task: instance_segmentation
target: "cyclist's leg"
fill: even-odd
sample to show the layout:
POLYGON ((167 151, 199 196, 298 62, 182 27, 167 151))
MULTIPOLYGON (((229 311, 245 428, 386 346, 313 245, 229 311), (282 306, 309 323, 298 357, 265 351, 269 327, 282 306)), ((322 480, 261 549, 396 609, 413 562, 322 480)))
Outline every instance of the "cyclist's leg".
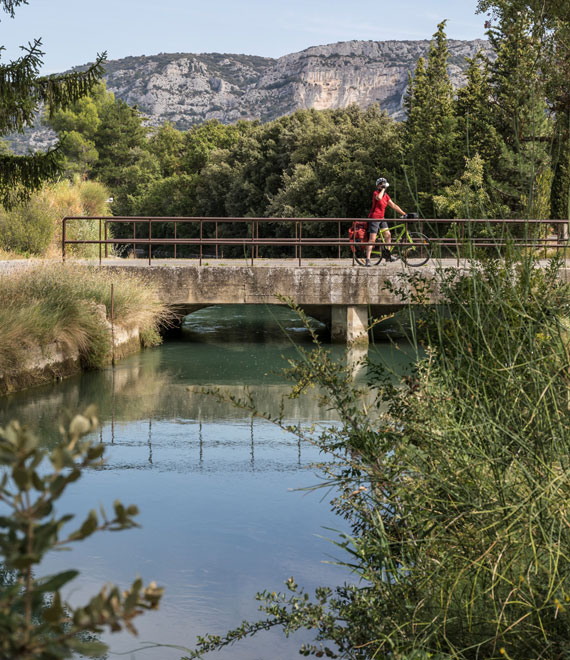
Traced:
POLYGON ((371 256, 373 245, 372 245, 376 240, 378 233, 380 222, 372 220, 368 222, 368 229, 369 237, 368 239, 371 244, 366 247, 366 259, 369 260, 371 256))
MULTIPOLYGON (((371 255, 373 246, 372 244, 366 246, 366 260, 370 260, 371 255)), ((374 243, 375 242, 377 237, 377 233, 369 233, 369 237, 368 239, 370 243, 374 243)))
POLYGON ((381 224, 381 228, 382 238, 384 245, 384 249, 389 250, 391 243, 391 233, 388 227, 388 223, 384 221, 381 224))

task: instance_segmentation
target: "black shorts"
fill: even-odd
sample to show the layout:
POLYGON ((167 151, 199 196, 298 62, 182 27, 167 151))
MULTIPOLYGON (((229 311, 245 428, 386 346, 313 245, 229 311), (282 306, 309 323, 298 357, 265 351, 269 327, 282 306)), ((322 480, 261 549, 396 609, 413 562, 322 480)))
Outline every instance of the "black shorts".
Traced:
POLYGON ((376 220, 374 221, 368 221, 368 230, 370 234, 378 234, 380 228, 384 230, 384 229, 388 229, 388 223, 384 220, 376 220))

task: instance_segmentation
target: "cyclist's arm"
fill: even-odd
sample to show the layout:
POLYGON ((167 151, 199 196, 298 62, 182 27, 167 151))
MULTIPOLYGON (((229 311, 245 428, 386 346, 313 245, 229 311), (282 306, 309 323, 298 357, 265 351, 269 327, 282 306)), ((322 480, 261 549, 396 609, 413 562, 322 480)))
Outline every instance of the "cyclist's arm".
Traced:
POLYGON ((404 211, 390 199, 387 203, 388 205, 389 206, 401 215, 406 215, 404 211))

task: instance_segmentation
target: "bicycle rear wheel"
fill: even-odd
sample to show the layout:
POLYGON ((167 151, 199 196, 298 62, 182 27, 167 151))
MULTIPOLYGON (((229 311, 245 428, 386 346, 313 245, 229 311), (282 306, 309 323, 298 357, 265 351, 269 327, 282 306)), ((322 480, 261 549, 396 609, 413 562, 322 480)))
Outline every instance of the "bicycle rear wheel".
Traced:
MULTIPOLYGON (((355 260, 359 265, 364 266, 366 265, 366 250, 367 246, 362 244, 361 240, 355 237, 354 244, 354 254, 355 260)), ((374 244, 372 251, 370 259, 371 265, 378 265, 382 258, 380 246, 374 244)))
POLYGON ((413 245, 404 245, 397 247, 403 262, 407 265, 414 267, 422 266, 429 260, 431 255, 429 239, 423 234, 418 232, 409 232, 408 237, 404 237, 404 241, 413 245))

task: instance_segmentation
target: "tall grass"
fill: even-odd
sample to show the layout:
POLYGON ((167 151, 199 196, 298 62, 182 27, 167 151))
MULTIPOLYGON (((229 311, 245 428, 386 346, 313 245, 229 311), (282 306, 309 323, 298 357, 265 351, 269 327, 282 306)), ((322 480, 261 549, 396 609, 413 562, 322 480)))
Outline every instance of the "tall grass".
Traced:
POLYGON ((114 283, 114 322, 127 329, 138 327, 145 341, 150 344, 160 342, 159 327, 169 319, 168 311, 153 288, 133 274, 110 275, 92 268, 54 264, 48 264, 0 276, 0 371, 9 371, 17 368, 28 347, 36 345, 42 346, 55 341, 79 352, 85 366, 98 366, 108 358, 111 350, 111 331, 107 321, 111 316, 111 284, 114 283))

